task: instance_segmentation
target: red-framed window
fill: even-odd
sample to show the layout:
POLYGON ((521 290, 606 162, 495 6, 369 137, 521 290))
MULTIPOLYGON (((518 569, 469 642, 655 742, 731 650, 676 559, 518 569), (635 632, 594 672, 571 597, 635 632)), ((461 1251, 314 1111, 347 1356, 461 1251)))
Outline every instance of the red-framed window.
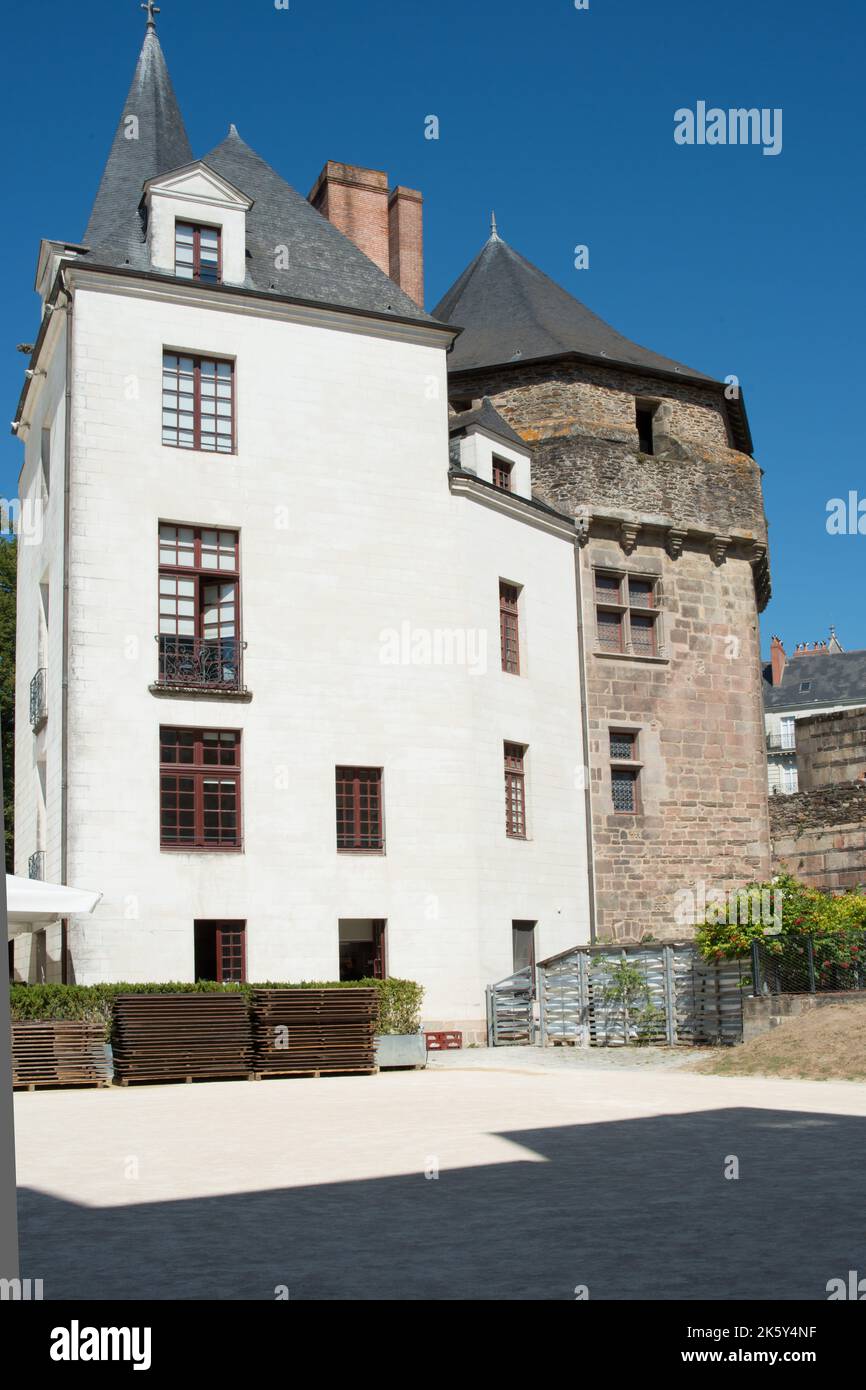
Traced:
POLYGON ((194 924, 195 980, 225 982, 242 982, 246 980, 246 922, 234 920, 197 920, 194 924))
POLYGON ((495 456, 493 457, 492 472, 493 482, 495 486, 507 491, 512 491, 512 478, 513 464, 495 456))
POLYGON ((166 351, 163 355, 162 441, 167 446, 211 452, 233 453, 235 449, 235 383, 234 362, 166 351))
POLYGON ((600 651, 618 652, 637 656, 656 656, 659 652, 659 636, 658 589, 656 580, 606 571, 596 571, 594 576, 598 647, 600 651))
POLYGON ((382 778, 382 768, 343 767, 336 767, 336 821, 338 850, 379 851, 384 849, 382 778))
POLYGON ((239 689, 241 673, 239 532, 231 530, 159 522, 159 683, 222 689, 239 689))
POLYGON ((176 221, 175 226, 175 273, 179 278, 191 279, 207 283, 220 283, 222 272, 221 228, 176 221))
POLYGON ((160 848, 179 850, 237 850, 241 848, 241 735, 239 731, 160 727, 160 848))
POLYGON ((509 838, 526 839, 525 759, 526 747, 513 743, 504 743, 505 802, 506 806, 506 833, 509 838))
POLYGON ((520 674, 519 609, 520 587, 500 580, 499 585, 500 610, 501 666, 505 673, 520 674))

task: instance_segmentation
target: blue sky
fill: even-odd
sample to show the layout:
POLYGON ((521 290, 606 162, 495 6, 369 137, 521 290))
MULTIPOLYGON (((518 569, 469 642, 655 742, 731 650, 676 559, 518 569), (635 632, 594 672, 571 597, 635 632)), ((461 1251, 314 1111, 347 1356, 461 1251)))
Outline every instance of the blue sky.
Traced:
MULTIPOLYGON (((833 622, 845 647, 866 647, 866 535, 828 535, 827 503, 854 491, 866 507, 863 303, 866 243, 864 178, 866 20, 859 0, 590 0, 586 11, 564 0, 292 0, 286 11, 267 0, 165 0, 157 24, 194 150, 204 154, 235 121, 242 136, 300 191, 307 193, 326 158, 372 166, 424 192, 428 305, 433 305, 486 239, 492 207, 506 240, 630 338, 717 377, 736 374, 743 383, 766 494, 775 595, 762 624, 791 645, 824 637, 833 622), (783 152, 770 158, 757 147, 682 147, 673 142, 674 112, 702 100, 719 107, 783 108, 783 152), (589 245, 590 269, 574 269, 575 245, 589 245), (424 139, 425 117, 440 120, 440 140, 424 139)), ((0 367, 7 420, 12 418, 26 362, 14 345, 35 337, 38 305, 32 287, 39 237, 80 238, 144 34, 144 17, 135 0, 44 0, 4 11, 6 62, 2 95, 10 206, 5 225, 7 279, 0 367)), ((4 432, 0 452, 2 496, 15 496, 21 446, 4 432)))

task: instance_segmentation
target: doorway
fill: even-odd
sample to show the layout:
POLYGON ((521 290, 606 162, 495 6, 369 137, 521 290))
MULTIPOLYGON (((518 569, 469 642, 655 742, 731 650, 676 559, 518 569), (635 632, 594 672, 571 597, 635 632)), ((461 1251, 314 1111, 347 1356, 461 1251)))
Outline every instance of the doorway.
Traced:
POLYGON ((386 922, 382 919, 339 919, 339 960, 341 981, 356 981, 364 979, 386 979, 386 922))

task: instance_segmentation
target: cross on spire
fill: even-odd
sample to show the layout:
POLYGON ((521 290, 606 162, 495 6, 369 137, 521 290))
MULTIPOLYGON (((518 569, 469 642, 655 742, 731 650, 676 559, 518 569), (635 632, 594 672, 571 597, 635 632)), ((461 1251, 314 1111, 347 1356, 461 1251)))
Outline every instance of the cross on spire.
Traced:
POLYGON ((160 7, 154 4, 152 0, 146 0, 146 3, 141 3, 139 7, 147 12, 147 29, 156 29, 155 16, 161 12, 160 7))

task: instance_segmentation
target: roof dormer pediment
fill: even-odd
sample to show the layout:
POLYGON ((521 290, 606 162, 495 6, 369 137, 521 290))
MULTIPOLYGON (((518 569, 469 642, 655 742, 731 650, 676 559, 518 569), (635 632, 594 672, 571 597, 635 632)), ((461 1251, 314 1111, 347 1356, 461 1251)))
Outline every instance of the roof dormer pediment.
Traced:
POLYGON ((171 198, 229 210, 248 211, 253 205, 253 200, 202 161, 197 161, 149 180, 144 185, 143 199, 148 200, 155 196, 171 198))

